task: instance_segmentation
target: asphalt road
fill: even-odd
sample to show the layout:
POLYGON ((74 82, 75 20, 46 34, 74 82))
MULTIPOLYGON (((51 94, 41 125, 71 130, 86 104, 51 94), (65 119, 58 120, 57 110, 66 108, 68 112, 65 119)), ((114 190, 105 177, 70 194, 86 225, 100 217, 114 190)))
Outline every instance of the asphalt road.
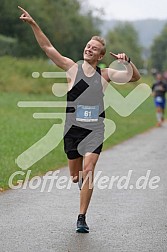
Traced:
POLYGON ((63 167, 54 182, 54 186, 49 193, 48 190, 51 185, 48 179, 44 192, 40 192, 43 184, 43 178, 37 189, 28 188, 34 186, 41 180, 34 180, 27 189, 9 190, 0 194, 0 252, 25 252, 29 251, 36 252, 138 252, 167 252, 167 123, 161 128, 153 129, 143 134, 137 136, 101 154, 96 171, 96 176, 101 175, 96 180, 94 192, 87 216, 87 222, 90 228, 90 234, 76 234, 75 229, 79 206, 79 191, 77 185, 73 184, 69 190, 70 184, 60 181, 60 176, 69 176, 68 169, 63 167), (64 189, 59 188, 64 185, 64 189))

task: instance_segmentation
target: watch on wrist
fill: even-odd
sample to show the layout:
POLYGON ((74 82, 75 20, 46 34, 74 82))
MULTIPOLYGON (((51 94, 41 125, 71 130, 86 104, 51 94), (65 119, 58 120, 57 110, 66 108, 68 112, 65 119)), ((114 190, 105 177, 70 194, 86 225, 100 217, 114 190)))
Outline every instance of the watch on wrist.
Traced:
POLYGON ((129 64, 131 61, 130 56, 127 61, 129 64))

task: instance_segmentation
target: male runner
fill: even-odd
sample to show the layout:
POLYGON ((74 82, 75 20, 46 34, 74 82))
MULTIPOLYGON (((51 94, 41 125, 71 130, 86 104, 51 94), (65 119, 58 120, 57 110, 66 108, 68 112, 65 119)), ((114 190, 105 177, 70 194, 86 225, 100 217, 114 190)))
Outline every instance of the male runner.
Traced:
MULTIPOLYGON (((66 71, 68 76, 67 80, 68 84, 67 103, 74 102, 72 107, 67 106, 64 139, 64 148, 68 158, 68 162, 70 173, 75 183, 79 181, 79 172, 82 171, 83 185, 80 192, 80 211, 77 222, 77 232, 85 233, 89 233, 89 228, 86 223, 86 214, 90 201, 93 190, 93 186, 89 185, 93 183, 93 177, 95 166, 98 160, 102 147, 104 132, 104 116, 105 118, 103 99, 103 92, 105 88, 102 79, 109 83, 112 78, 123 82, 129 75, 128 71, 119 71, 109 68, 105 68, 101 70, 97 66, 99 62, 103 57, 106 51, 105 43, 104 39, 98 36, 93 36, 87 44, 83 53, 83 61, 81 65, 68 58, 63 56, 56 50, 37 24, 27 11, 20 7, 19 8, 22 12, 20 19, 28 23, 32 29, 39 45, 50 59, 59 67, 66 71), (87 179, 85 179, 90 172, 92 176, 87 179)), ((122 62, 128 67, 129 64, 133 72, 130 81, 139 81, 140 75, 134 64, 130 60, 123 52, 117 55, 111 53, 111 55, 122 62)))
POLYGON ((152 86, 152 93, 154 97, 154 101, 156 109, 157 125, 159 128, 162 124, 162 123, 164 120, 165 107, 166 103, 165 94, 167 91, 167 84, 163 81, 163 77, 162 74, 158 73, 156 76, 156 81, 152 86))

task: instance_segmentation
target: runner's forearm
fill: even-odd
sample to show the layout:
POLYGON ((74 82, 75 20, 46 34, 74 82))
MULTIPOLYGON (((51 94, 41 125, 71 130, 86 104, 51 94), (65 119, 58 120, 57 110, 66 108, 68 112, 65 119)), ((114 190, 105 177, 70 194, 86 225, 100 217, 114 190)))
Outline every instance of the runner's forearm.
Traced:
POLYGON ((51 42, 49 40, 46 36, 42 31, 36 22, 33 20, 32 24, 31 22, 31 27, 34 33, 36 39, 39 45, 42 49, 43 50, 45 51, 46 49, 47 48, 52 46, 51 42))
POLYGON ((130 64, 133 70, 133 75, 130 81, 130 82, 137 81, 141 78, 140 74, 138 70, 135 65, 131 62, 130 63, 130 64))

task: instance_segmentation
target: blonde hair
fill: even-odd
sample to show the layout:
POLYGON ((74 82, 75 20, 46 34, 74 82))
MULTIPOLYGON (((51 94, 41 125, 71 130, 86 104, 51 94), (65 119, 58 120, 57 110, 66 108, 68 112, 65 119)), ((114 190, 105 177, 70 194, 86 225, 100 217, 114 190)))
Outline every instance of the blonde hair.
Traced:
POLYGON ((104 56, 106 52, 106 43, 104 39, 105 38, 103 38, 99 36, 93 36, 91 39, 91 40, 95 40, 99 42, 103 45, 103 47, 101 51, 101 52, 104 56))

